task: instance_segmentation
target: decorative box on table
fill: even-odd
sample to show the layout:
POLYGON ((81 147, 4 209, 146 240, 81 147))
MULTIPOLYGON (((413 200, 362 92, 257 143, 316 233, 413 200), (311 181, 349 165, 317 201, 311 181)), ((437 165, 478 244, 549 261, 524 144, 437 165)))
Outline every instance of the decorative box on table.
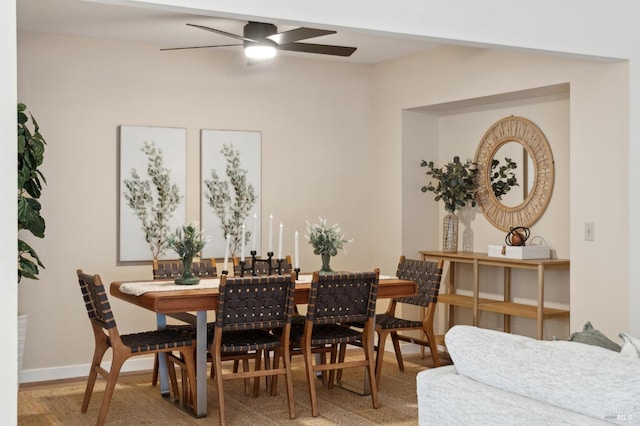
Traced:
POLYGON ((517 259, 545 259, 550 258, 550 247, 546 245, 515 246, 503 245, 488 245, 488 256, 495 257, 517 259))

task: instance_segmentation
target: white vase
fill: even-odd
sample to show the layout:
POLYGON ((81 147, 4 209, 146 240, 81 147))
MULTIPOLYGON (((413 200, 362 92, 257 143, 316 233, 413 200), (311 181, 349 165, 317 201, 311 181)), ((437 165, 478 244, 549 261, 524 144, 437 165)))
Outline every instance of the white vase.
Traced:
POLYGON ((27 314, 18 315, 18 372, 22 370, 22 365, 24 349, 24 344, 26 336, 27 324, 27 314))

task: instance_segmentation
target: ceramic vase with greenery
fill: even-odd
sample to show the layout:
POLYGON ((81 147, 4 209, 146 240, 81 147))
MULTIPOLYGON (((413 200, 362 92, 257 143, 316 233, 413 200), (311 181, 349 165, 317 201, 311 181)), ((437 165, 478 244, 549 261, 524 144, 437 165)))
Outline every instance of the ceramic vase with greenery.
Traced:
POLYGON ((330 266, 330 260, 331 256, 336 256, 339 250, 344 250, 344 245, 354 240, 348 240, 340 233, 341 229, 336 223, 329 228, 326 223, 326 219, 318 218, 321 223, 315 224, 310 224, 307 220, 307 230, 308 234, 304 236, 314 248, 314 254, 321 256, 322 266, 319 272, 322 274, 331 273, 333 272, 330 266))
POLYGON ((174 280, 176 284, 185 285, 194 285, 199 283, 200 279, 193 274, 192 269, 193 258, 203 249, 207 241, 203 237, 202 233, 198 229, 198 224, 195 222, 177 229, 176 232, 168 237, 168 246, 174 250, 179 256, 183 263, 183 269, 182 276, 174 280))
POLYGON ((458 238, 458 219, 454 212, 469 203, 472 207, 476 207, 475 195, 478 188, 476 177, 478 171, 470 160, 462 163, 457 155, 452 161, 437 169, 433 162, 422 161, 420 166, 428 168, 426 173, 432 179, 428 184, 422 187, 422 192, 434 192, 436 201, 443 201, 447 213, 443 222, 443 252, 457 252, 458 238))
MULTIPOLYGON (((24 230, 28 231, 35 237, 44 238, 45 228, 45 221, 41 214, 41 205, 39 201, 43 184, 46 184, 46 179, 39 169, 43 162, 46 142, 40 133, 38 124, 33 116, 25 114, 26 106, 20 102, 17 106, 18 180, 18 231, 24 230), (33 126, 33 131, 28 128, 29 116, 33 126)), ((34 248, 18 237, 18 283, 23 278, 38 279, 38 267, 45 268, 34 248)))

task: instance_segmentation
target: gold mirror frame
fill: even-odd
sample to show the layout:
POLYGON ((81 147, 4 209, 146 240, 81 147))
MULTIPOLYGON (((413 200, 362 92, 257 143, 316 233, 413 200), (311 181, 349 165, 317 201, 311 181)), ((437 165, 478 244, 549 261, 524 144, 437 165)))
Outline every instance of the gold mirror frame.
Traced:
POLYGON ((529 227, 539 220, 549 203, 554 183, 554 161, 550 146, 547 139, 541 130, 530 120, 520 117, 511 116, 502 119, 497 122, 485 133, 478 146, 474 161, 478 170, 477 176, 479 187, 476 198, 482 212, 489 222, 503 231, 509 231, 511 227, 523 226, 529 227), (533 163, 534 169, 534 181, 528 194, 521 204, 514 207, 505 206, 497 199, 491 188, 490 176, 492 160, 500 147, 509 142, 519 142, 527 152, 533 163))

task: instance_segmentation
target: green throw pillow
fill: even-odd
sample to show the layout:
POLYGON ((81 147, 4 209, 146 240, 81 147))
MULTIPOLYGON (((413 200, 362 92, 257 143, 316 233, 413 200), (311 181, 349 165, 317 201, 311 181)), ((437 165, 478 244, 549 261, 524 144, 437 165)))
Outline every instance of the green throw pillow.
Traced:
POLYGON ((577 342, 597 346, 618 352, 621 352, 621 346, 614 342, 608 338, 598 330, 594 328, 590 322, 588 322, 583 326, 583 331, 574 333, 569 337, 569 341, 577 342))

